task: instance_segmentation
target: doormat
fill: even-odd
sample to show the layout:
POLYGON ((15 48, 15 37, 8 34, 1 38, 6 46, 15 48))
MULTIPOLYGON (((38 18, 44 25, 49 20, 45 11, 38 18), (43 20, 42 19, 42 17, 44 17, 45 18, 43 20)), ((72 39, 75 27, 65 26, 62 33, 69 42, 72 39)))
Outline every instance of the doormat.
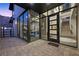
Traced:
POLYGON ((50 42, 47 44, 57 47, 60 45, 58 43, 50 42))

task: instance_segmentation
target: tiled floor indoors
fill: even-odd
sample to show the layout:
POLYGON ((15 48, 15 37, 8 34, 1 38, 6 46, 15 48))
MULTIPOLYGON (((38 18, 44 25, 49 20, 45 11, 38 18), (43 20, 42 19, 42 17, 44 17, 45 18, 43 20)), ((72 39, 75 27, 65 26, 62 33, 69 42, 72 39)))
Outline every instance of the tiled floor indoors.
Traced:
POLYGON ((30 43, 28 43, 21 39, 15 38, 2 38, 4 39, 0 39, 0 56, 78 56, 79 54, 79 49, 75 48, 62 45, 59 45, 59 47, 48 45, 48 41, 42 40, 37 40, 30 43))

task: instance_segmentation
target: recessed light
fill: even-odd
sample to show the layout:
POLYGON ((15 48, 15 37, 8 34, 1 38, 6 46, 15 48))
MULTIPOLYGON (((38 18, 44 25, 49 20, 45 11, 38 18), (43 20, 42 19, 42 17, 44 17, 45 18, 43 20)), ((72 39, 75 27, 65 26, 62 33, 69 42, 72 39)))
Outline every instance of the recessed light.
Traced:
POLYGON ((50 3, 46 3, 46 5, 50 5, 50 3))
POLYGON ((34 3, 30 3, 30 5, 34 5, 34 3))

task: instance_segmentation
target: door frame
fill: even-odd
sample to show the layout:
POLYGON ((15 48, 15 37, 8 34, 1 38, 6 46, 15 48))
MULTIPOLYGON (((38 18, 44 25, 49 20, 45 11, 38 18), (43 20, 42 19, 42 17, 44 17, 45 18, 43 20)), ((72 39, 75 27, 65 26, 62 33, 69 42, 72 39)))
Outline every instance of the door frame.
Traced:
POLYGON ((60 33, 59 22, 60 24, 59 18, 60 20, 59 16, 59 12, 57 13, 55 13, 48 16, 48 41, 59 43, 60 43, 60 33), (54 16, 57 15, 57 40, 55 39, 51 40, 50 37, 50 17, 53 16, 54 16))

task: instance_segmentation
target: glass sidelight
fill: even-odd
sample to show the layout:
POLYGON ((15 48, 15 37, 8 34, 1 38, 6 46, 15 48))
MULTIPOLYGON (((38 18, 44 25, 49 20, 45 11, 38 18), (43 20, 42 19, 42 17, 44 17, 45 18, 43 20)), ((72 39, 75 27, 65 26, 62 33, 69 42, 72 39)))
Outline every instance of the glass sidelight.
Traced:
POLYGON ((30 33, 31 41, 35 41, 35 40, 39 39, 39 19, 35 19, 35 17, 33 21, 33 17, 30 23, 30 33))
POLYGON ((23 16, 24 15, 20 16, 20 38, 23 38, 23 16))
POLYGON ((29 30, 28 26, 29 28, 28 24, 29 26, 28 22, 29 18, 28 13, 28 11, 25 11, 21 16, 20 14, 18 21, 17 20, 18 24, 18 27, 17 25, 18 29, 18 34, 20 38, 22 38, 27 41, 29 41, 31 40, 26 38, 29 38, 29 33, 28 28, 29 30))
POLYGON ((77 47, 77 21, 76 21, 78 16, 77 15, 77 11, 76 7, 69 9, 61 12, 60 15, 60 43, 70 46, 75 47, 77 47))
POLYGON ((18 26, 17 31, 17 36, 20 37, 20 19, 18 17, 17 22, 17 28, 18 26))
POLYGON ((47 32, 46 28, 47 30, 47 25, 46 27, 47 23, 46 20, 47 22, 47 17, 44 17, 40 19, 41 21, 41 39, 47 40, 47 35, 46 30, 47 32))
POLYGON ((28 25, 29 25, 28 22, 29 18, 28 17, 28 11, 23 14, 24 15, 23 26, 23 37, 26 41, 30 41, 31 40, 27 38, 30 38, 28 37, 29 35, 28 31, 29 33, 28 28, 29 30, 28 25))
POLYGON ((57 13, 48 17, 49 18, 48 29, 48 39, 49 41, 58 42, 59 44, 59 22, 58 24, 59 18, 59 14, 57 13))

